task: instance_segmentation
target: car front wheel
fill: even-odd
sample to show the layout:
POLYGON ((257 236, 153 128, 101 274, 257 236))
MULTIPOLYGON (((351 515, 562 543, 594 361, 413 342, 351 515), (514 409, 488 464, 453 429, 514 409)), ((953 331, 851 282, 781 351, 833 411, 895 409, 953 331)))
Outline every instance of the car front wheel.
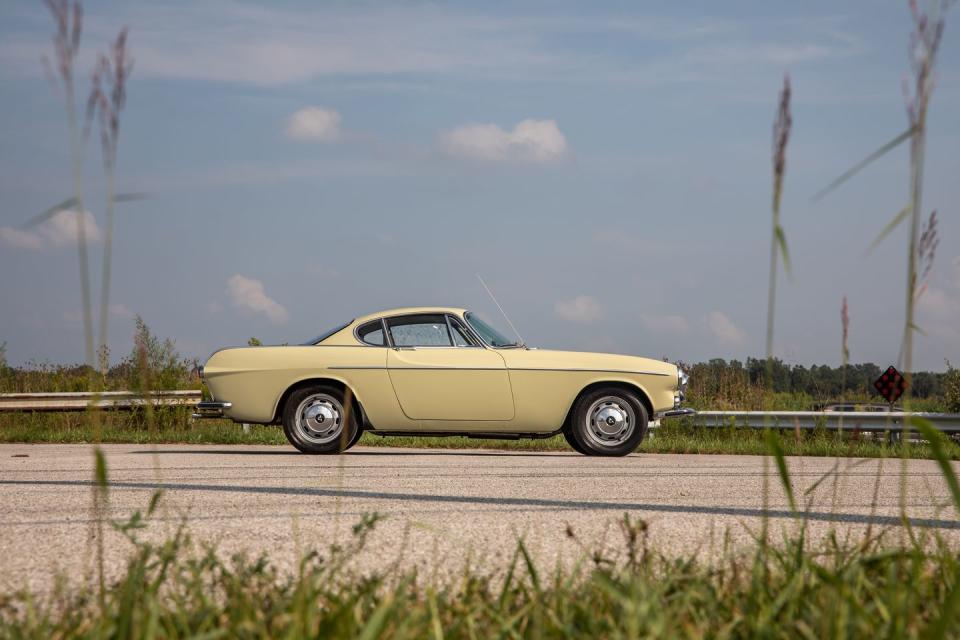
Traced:
POLYGON ((643 404, 635 393, 618 387, 596 389, 583 395, 576 402, 569 435, 579 445, 578 449, 586 455, 603 456, 623 456, 635 451, 645 436, 648 424, 648 413, 643 404))
POLYGON ((317 386, 297 390, 290 395, 285 404, 282 419, 284 432, 289 442, 301 452, 312 454, 334 454, 342 452, 355 442, 359 429, 355 411, 345 411, 343 392, 335 387, 317 386))

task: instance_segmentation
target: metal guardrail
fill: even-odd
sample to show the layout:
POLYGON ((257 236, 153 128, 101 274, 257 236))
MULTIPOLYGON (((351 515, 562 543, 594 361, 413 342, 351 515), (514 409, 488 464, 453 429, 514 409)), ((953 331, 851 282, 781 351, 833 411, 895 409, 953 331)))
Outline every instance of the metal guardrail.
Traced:
POLYGON ((834 430, 870 432, 902 431, 905 418, 909 415, 928 420, 939 431, 952 434, 960 433, 960 414, 916 412, 910 414, 903 412, 804 411, 699 411, 692 418, 700 426, 719 428, 739 427, 746 428, 764 428, 768 426, 778 429, 801 429, 808 430, 819 428, 834 430))
POLYGON ((203 398, 200 390, 155 391, 146 396, 131 391, 118 391, 94 393, 90 392, 38 393, 22 393, 0 394, 0 412, 65 411, 81 411, 93 406, 100 409, 119 410, 130 410, 150 404, 154 406, 193 406, 203 398))
MULTIPOLYGON (((687 420, 694 420, 697 425, 712 428, 765 428, 809 430, 819 428, 834 430, 869 432, 900 432, 907 414, 923 418, 943 433, 960 434, 960 414, 927 413, 831 411, 699 411, 693 415, 683 417, 687 420)), ((63 411, 81 411, 93 406, 101 409, 129 410, 149 404, 156 406, 196 406, 202 399, 201 391, 197 390, 156 391, 147 397, 128 391, 101 392, 25 393, 0 394, 0 412, 63 411), (93 400, 96 395, 100 395, 94 406, 93 400)), ((659 420, 651 424, 652 429, 659 426, 659 420)))

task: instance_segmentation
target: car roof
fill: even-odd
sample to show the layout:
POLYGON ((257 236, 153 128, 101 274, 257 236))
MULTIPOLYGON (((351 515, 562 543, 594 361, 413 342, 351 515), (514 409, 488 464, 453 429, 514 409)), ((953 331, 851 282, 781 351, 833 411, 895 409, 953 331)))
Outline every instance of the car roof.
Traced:
POLYGON ((406 307, 380 311, 355 318, 354 324, 361 323, 378 318, 399 315, 404 315, 422 313, 446 313, 461 316, 466 312, 466 309, 453 307, 406 307))

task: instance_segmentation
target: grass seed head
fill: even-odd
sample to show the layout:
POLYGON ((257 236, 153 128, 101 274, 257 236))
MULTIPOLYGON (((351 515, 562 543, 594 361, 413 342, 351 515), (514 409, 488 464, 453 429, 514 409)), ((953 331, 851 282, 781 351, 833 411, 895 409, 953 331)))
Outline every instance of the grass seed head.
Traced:
MULTIPOLYGON (((57 71, 65 85, 72 86, 73 78, 73 65, 79 51, 82 29, 82 7, 80 2, 67 0, 44 0, 45 5, 52 15, 56 29, 53 40, 57 71)), ((49 61, 45 59, 45 65, 49 66, 49 61)))
POLYGON ((773 160, 774 176, 777 186, 777 190, 779 193, 779 186, 782 182, 785 171, 786 151, 792 125, 792 119, 790 107, 791 87, 789 75, 785 75, 783 87, 780 96, 777 114, 773 129, 773 160))

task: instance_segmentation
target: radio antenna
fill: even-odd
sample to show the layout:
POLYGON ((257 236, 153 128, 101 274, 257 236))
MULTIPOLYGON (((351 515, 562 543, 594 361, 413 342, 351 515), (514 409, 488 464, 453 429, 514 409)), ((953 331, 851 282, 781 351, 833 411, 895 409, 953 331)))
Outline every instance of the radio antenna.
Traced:
POLYGON ((524 346, 525 344, 522 337, 502 307, 497 300, 493 293, 479 274, 477 274, 477 277, 483 287, 491 298, 510 327, 517 336, 520 346, 524 346))

